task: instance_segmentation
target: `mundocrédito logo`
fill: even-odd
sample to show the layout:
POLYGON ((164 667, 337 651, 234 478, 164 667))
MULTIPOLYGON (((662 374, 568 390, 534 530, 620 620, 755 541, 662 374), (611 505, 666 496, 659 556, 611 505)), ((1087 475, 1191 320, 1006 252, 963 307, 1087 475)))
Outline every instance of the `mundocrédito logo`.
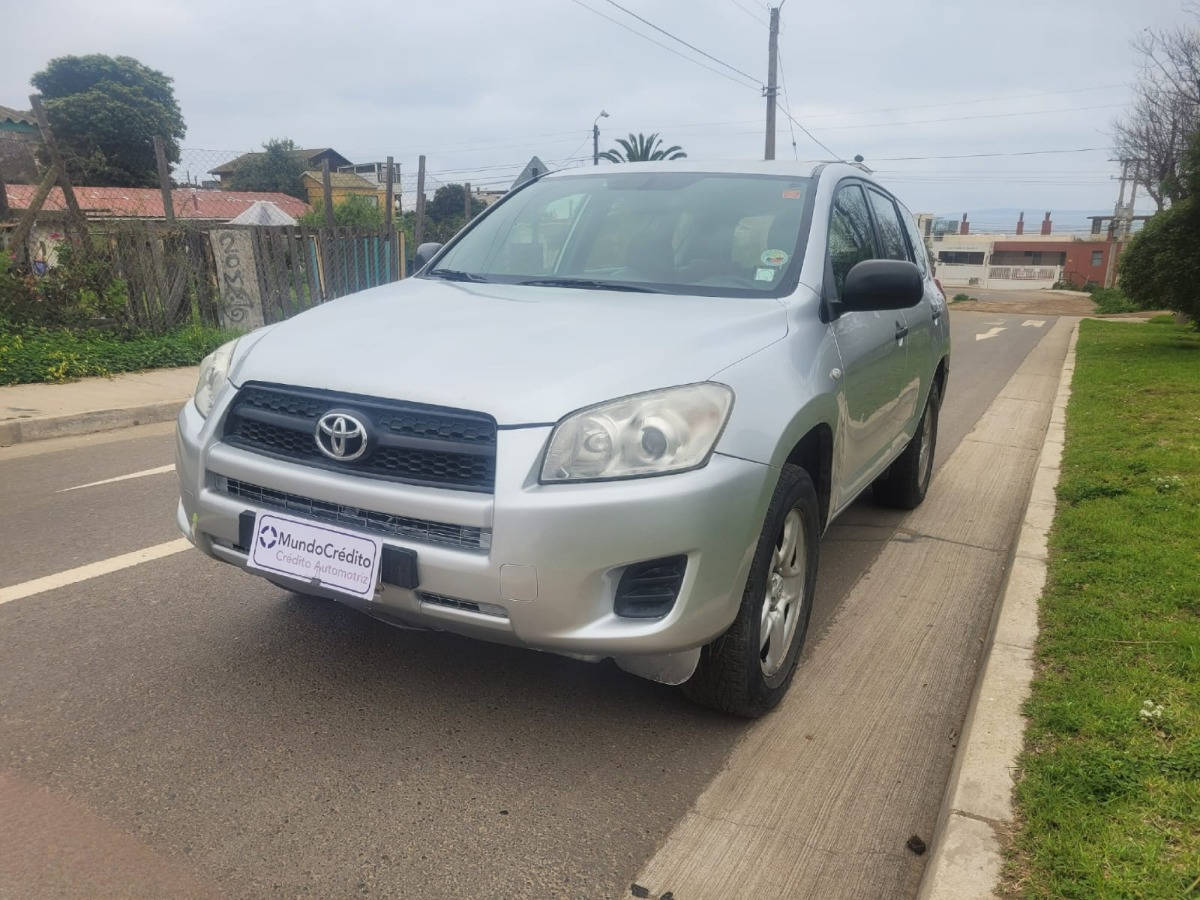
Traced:
POLYGON ((279 537, 278 531, 272 526, 268 524, 263 526, 260 530, 259 537, 259 542, 262 547, 266 549, 272 549, 277 545, 279 537))

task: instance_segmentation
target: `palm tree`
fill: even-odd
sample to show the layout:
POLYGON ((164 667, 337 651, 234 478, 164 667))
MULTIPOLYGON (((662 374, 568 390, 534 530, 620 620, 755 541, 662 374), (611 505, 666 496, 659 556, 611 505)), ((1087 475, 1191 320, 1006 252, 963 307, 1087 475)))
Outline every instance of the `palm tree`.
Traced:
POLYGON ((657 132, 647 136, 640 133, 636 135, 630 133, 627 139, 617 139, 623 150, 612 149, 600 154, 600 157, 614 163, 679 159, 688 156, 677 144, 665 149, 660 148, 661 141, 657 132))

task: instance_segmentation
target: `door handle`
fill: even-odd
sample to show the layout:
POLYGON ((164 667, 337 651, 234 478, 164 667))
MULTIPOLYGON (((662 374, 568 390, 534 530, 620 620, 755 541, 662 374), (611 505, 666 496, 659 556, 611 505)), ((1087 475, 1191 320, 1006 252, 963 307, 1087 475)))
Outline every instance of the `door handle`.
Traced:
POLYGON ((908 335, 909 331, 908 327, 897 321, 896 326, 895 338, 898 342, 908 335))

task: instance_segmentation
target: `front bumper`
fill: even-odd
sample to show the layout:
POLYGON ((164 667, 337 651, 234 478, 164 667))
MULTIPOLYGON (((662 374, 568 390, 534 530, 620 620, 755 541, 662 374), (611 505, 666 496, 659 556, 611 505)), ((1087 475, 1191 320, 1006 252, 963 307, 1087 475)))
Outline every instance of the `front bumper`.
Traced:
MULTIPOLYGON (((382 536, 385 546, 410 548, 418 554, 419 587, 414 591, 382 583, 372 602, 346 602, 399 624, 436 628, 480 638, 592 658, 673 654, 697 648, 724 631, 735 617, 777 473, 761 464, 716 454, 703 469, 666 476, 605 483, 542 485, 536 480, 550 427, 501 430, 498 435, 495 494, 427 488, 363 478, 273 459, 224 444, 219 439, 221 408, 205 421, 189 403, 179 415, 175 459, 180 482, 179 527, 203 553, 245 569, 247 554, 238 547, 240 514, 247 511, 279 509, 255 501, 252 494, 230 495, 228 480, 265 489, 264 497, 307 498, 327 508, 352 508, 443 526, 437 533, 480 535, 478 543, 429 542, 416 532, 382 536), (683 554, 689 560, 675 605, 659 619, 628 619, 613 614, 614 594, 625 568, 634 563, 683 554)), ((303 581, 280 580, 297 591, 322 594, 303 581)))

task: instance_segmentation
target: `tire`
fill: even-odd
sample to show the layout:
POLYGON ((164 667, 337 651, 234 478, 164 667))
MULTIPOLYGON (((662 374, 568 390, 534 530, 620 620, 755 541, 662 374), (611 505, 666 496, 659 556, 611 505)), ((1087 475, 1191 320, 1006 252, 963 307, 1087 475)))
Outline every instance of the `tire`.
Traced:
POLYGON ((808 472, 794 465, 785 465, 769 506, 737 617, 728 630, 702 649, 697 671, 681 688, 690 700, 734 715, 751 718, 762 716, 779 703, 791 682, 805 641, 812 610, 819 551, 820 521, 817 494, 808 472), (764 623, 770 631, 763 638, 764 623))
POLYGON ((909 510, 914 509, 922 503, 926 495, 932 476, 941 399, 938 387, 935 382, 931 387, 925 409, 913 438, 884 474, 873 483, 874 501, 884 506, 909 510))

